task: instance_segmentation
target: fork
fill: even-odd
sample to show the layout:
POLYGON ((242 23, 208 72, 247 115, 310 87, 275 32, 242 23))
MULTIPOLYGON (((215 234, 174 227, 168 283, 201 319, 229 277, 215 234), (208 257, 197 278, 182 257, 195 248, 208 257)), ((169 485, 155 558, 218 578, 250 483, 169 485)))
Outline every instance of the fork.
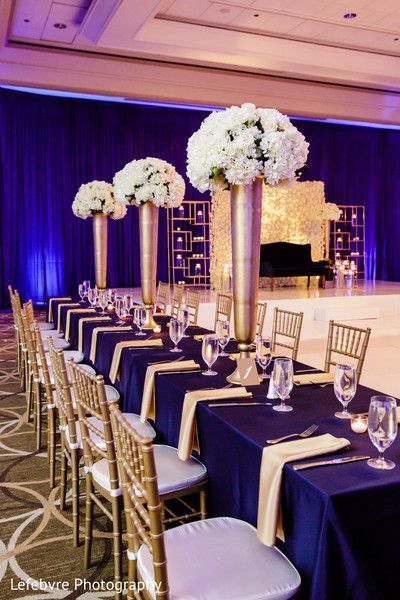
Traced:
POLYGON ((287 435, 277 438, 269 440, 266 440, 266 443, 272 445, 293 437, 306 438, 310 437, 318 428, 318 425, 314 424, 313 424, 304 431, 300 433, 296 433, 287 435))

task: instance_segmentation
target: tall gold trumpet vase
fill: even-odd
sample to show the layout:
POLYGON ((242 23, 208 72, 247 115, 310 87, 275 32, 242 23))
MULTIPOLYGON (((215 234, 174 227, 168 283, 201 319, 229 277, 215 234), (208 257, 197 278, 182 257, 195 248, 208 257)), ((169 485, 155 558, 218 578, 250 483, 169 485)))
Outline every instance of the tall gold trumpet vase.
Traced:
POLYGON ((107 284, 107 254, 108 232, 108 216, 102 213, 93 214, 93 235, 94 241, 95 263, 95 278, 98 289, 105 289, 107 284))
POLYGON ((158 231, 159 209, 151 202, 146 202, 140 205, 139 210, 140 241, 141 255, 141 276, 142 298, 146 311, 146 322, 143 329, 149 329, 153 330, 157 325, 153 317, 153 312, 156 293, 157 258, 158 238, 158 231))
MULTIPOLYGON (((230 194, 231 204, 231 233, 232 255, 232 278, 234 313, 235 336, 238 341, 238 348, 240 352, 240 359, 249 357, 251 345, 255 337, 257 320, 257 306, 259 286, 260 246, 262 209, 262 192, 263 178, 257 178, 249 185, 232 185, 230 194)), ((226 379, 233 384, 241 384, 238 368, 226 379)))

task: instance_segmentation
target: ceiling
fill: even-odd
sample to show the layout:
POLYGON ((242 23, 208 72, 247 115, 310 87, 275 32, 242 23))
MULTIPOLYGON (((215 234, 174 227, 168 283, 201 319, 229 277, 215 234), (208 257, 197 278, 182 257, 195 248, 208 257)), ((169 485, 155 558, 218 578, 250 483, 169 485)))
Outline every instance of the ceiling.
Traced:
MULTIPOLYGON (((85 58, 86 71, 96 77, 100 57, 104 66, 118 60, 118 70, 124 65, 128 73, 134 61, 150 65, 150 61, 174 66, 177 73, 186 66, 213 70, 215 82, 220 74, 262 75, 265 79, 259 81, 260 85, 271 79, 342 86, 382 92, 400 93, 400 0, 281 0, 1 0, 0 7, 8 21, 7 27, 3 27, 4 56, 11 56, 11 51, 25 51, 25 55, 46 63, 56 56, 59 63, 77 64, 78 57, 85 58)), ((214 103, 226 104, 226 95, 217 100, 214 93, 214 103)), ((132 90, 132 96, 140 96, 140 90, 132 90)), ((232 103, 236 100, 232 88, 232 103)))

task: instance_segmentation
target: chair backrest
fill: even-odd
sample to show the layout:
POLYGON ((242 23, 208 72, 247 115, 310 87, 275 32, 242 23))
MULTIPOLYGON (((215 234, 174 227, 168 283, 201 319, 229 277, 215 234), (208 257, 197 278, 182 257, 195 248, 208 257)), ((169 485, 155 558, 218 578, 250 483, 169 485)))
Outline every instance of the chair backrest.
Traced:
POLYGON ((117 496, 121 494, 114 441, 110 417, 109 403, 106 397, 103 375, 92 375, 83 369, 71 359, 68 364, 71 372, 71 380, 78 409, 78 415, 83 445, 85 467, 90 470, 95 462, 100 457, 105 458, 108 464, 110 480, 110 496, 117 496))
POLYGON ((257 305, 257 316, 256 331, 256 335, 262 335, 265 321, 267 307, 267 303, 265 302, 258 302, 257 305))
POLYGON ((168 301, 169 291, 169 286, 166 282, 159 281, 158 285, 156 305, 156 310, 159 312, 165 313, 168 301))
POLYGON ((29 324, 32 324, 35 319, 34 314, 34 312, 32 300, 29 300, 23 304, 23 308, 29 324))
POLYGON ((183 286, 179 284, 175 284, 173 288, 173 291, 171 305, 171 317, 176 318, 177 318, 179 310, 180 307, 182 303, 184 290, 184 286, 183 286))
POLYGON ((53 387, 51 381, 50 373, 41 333, 38 323, 35 319, 33 325, 34 337, 36 350, 40 365, 41 379, 41 383, 44 385, 46 398, 48 406, 48 408, 54 408, 53 393, 53 387))
POLYGON ((194 290, 187 290, 186 294, 185 307, 189 313, 189 323, 192 325, 197 325, 198 315, 200 296, 198 291, 194 290))
POLYGON ((34 383, 40 383, 40 373, 38 361, 37 356, 35 339, 33 329, 27 319, 25 312, 23 310, 22 317, 22 329, 23 329, 26 346, 29 368, 29 370, 32 375, 34 383))
POLYGON ((359 380, 362 372, 363 366, 371 332, 371 328, 359 328, 348 325, 338 323, 331 320, 329 323, 328 337, 325 360, 325 371, 329 371, 331 366, 334 366, 340 362, 336 359, 336 355, 352 359, 347 362, 356 362, 356 371, 357 383, 359 380))
POLYGON ((135 556, 143 543, 147 546, 152 556, 153 560, 155 582, 160 586, 155 595, 156 599, 168 600, 169 594, 166 556, 163 532, 163 524, 154 457, 152 439, 143 437, 135 430, 131 426, 114 402, 110 408, 123 494, 125 512, 128 531, 128 543, 131 556, 135 556))
POLYGON ((294 361, 297 359, 299 343, 303 319, 304 313, 302 312, 293 312, 280 309, 275 307, 274 312, 271 343, 272 351, 276 351, 276 345, 291 350, 291 357, 294 361))
POLYGON ((71 449, 78 449, 78 441, 75 415, 68 372, 63 350, 55 347, 53 339, 49 337, 48 345, 52 371, 54 379, 54 383, 56 394, 56 404, 58 409, 60 424, 60 429, 69 432, 69 444, 71 449))
POLYGON ((219 293, 217 294, 216 305, 215 317, 214 328, 214 332, 216 329, 216 325, 218 320, 223 320, 230 321, 232 309, 232 296, 228 294, 219 293))

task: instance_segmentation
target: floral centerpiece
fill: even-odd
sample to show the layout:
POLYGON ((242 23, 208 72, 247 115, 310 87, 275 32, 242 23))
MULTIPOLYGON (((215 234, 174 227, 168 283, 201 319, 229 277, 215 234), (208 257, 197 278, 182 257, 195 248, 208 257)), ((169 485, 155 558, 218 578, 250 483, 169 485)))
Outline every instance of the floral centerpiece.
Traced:
POLYGON ((134 160, 126 164, 123 169, 116 173, 113 180, 116 199, 123 204, 139 206, 139 215, 141 258, 142 298, 146 309, 146 318, 145 329, 158 329, 153 317, 156 286, 159 207, 170 208, 178 207, 183 201, 185 190, 185 184, 182 177, 171 164, 163 160, 151 157, 138 160, 134 160))
POLYGON ((102 181, 95 180, 81 185, 72 204, 72 209, 75 215, 80 218, 85 219, 96 214, 103 214, 110 217, 115 220, 121 219, 125 217, 127 210, 125 206, 115 200, 113 184, 102 181))
MULTIPOLYGON (((215 191, 220 188, 230 189, 231 201, 231 226, 235 335, 242 358, 250 356, 250 348, 256 332, 259 279, 262 191, 262 181, 270 185, 285 184, 297 178, 307 159, 309 146, 304 137, 285 115, 274 109, 256 108, 254 104, 246 103, 239 107, 234 106, 224 111, 217 111, 210 114, 188 141, 187 152, 187 174, 193 186, 203 192, 207 190, 215 191)), ((241 383, 237 369, 228 379, 234 383, 241 383)))
POLYGON ((105 289, 107 282, 107 263, 108 217, 117 220, 124 218, 127 212, 126 207, 120 203, 116 201, 114 194, 113 187, 110 183, 95 180, 81 185, 72 204, 72 209, 75 215, 80 218, 85 219, 89 217, 93 217, 93 233, 94 239, 95 261, 96 284, 99 289, 105 289))
POLYGON ((339 208, 336 204, 332 203, 325 203, 323 206, 323 218, 329 221, 335 221, 339 220, 341 213, 340 209, 339 208))

